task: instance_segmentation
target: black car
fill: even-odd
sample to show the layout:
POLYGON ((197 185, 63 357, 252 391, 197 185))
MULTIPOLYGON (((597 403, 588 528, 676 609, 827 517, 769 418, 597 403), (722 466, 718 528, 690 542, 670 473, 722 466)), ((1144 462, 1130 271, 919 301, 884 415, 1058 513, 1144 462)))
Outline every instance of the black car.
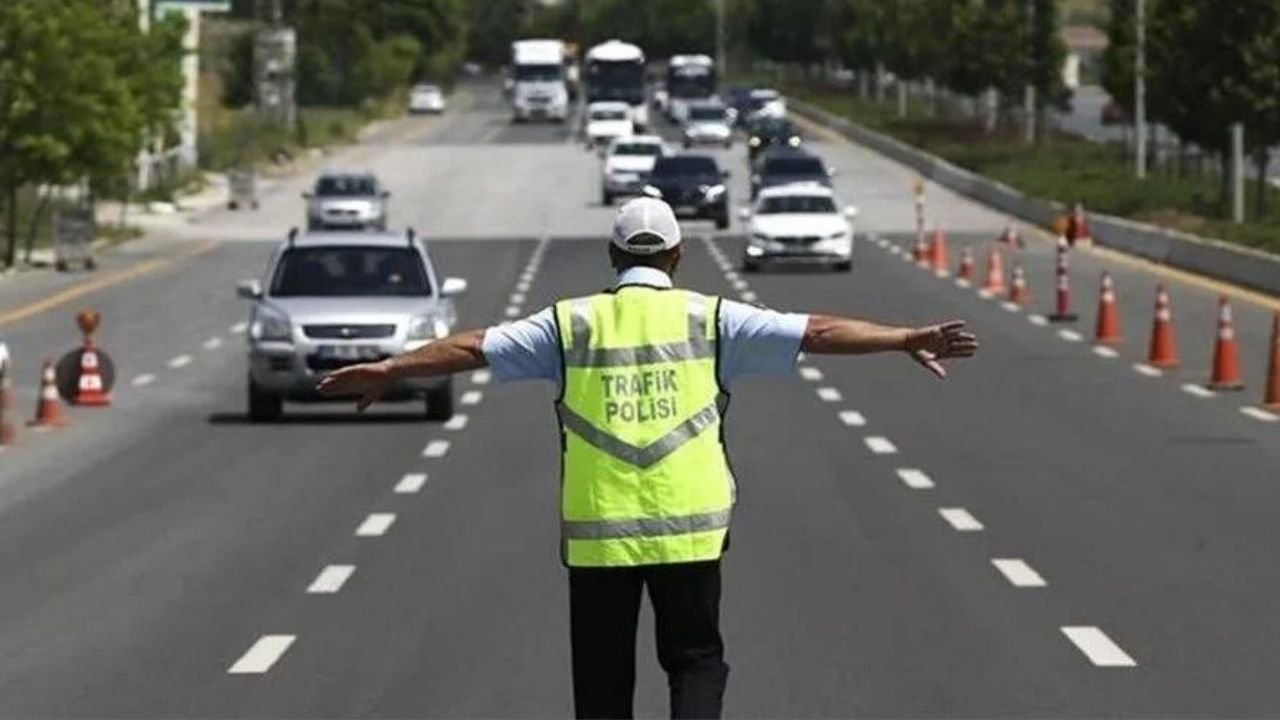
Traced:
POLYGON ((782 118, 763 117, 752 120, 747 129, 749 158, 754 161, 759 152, 770 147, 787 147, 796 148, 800 146, 802 141, 798 131, 790 121, 782 118))
POLYGON ((730 86, 722 94, 725 105, 731 110, 735 124, 740 127, 746 124, 748 114, 752 111, 751 89, 743 86, 730 86))
POLYGON ((712 156, 686 153, 658 158, 649 177, 649 183, 673 209, 678 217, 714 220, 717 229, 726 229, 729 224, 729 205, 727 189, 724 182, 728 171, 722 171, 712 156))
POLYGON ((788 148, 772 148, 757 156, 751 178, 751 196, 754 200, 761 189, 778 185, 806 182, 811 182, 830 187, 833 173, 820 158, 803 150, 788 148))

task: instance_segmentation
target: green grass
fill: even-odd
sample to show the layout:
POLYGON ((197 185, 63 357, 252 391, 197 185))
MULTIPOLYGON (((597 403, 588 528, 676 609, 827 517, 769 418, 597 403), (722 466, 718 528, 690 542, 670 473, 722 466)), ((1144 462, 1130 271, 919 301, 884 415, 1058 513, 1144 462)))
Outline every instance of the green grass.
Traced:
POLYGON ((1079 201, 1092 211, 1125 217, 1280 253, 1280 191, 1268 187, 1265 213, 1259 213, 1254 205, 1256 191, 1251 182, 1247 190, 1246 224, 1237 225, 1222 219, 1219 179, 1216 175, 1183 175, 1166 171, 1154 172, 1142 183, 1133 177, 1131 161, 1119 147, 1101 145, 1057 133, 1036 148, 1025 145, 1014 131, 1001 131, 988 136, 975 121, 964 119, 934 119, 923 117, 917 106, 912 109, 914 116, 899 120, 894 103, 883 105, 859 99, 849 91, 790 85, 788 93, 939 156, 959 166, 1000 181, 1031 196, 1070 204, 1079 201))

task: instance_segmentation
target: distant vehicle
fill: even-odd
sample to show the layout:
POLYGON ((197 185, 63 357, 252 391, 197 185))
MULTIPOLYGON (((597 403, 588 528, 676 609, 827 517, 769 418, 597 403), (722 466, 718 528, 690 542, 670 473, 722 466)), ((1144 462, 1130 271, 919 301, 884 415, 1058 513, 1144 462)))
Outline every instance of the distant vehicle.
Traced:
POLYGON ((511 66, 513 119, 517 122, 535 119, 551 119, 562 122, 567 119, 569 111, 569 94, 565 76, 565 42, 552 39, 526 39, 513 42, 511 66))
POLYGON ((385 230, 387 223, 387 203, 390 193, 382 188, 377 178, 373 174, 324 171, 317 180, 312 189, 302 194, 307 203, 307 230, 340 229, 366 229, 385 230))
POLYGON ((683 127, 683 143, 686 148, 702 144, 717 144, 729 148, 732 144, 732 131, 727 108, 717 101, 702 101, 687 102, 683 127))
POLYGON ((662 139, 655 135, 636 135, 627 137, 615 138, 609 145, 605 154, 602 168, 601 189, 602 204, 609 205, 617 195, 639 195, 648 183, 650 174, 657 159, 666 155, 666 146, 662 139))
POLYGON ((801 146, 802 140, 797 130, 789 120, 770 117, 758 117, 749 122, 747 129, 747 141, 749 157, 752 163, 760 152, 771 147, 784 147, 797 148, 801 146))
POLYGON ((634 133, 634 125, 630 107, 625 102, 611 101, 590 103, 587 108, 584 129, 585 139, 589 148, 602 148, 615 138, 629 136, 634 133))
POLYGON ((708 219, 713 220, 718 230, 729 227, 729 201, 725 180, 729 173, 720 169, 713 157, 707 155, 682 153, 677 155, 659 158, 654 165, 646 192, 660 197, 671 205, 678 218, 708 219))
POLYGON ((741 86, 731 86, 722 93, 723 100, 728 108, 731 120, 735 126, 741 126, 745 124, 750 110, 751 102, 750 97, 751 89, 741 86))
POLYGON ((827 265, 843 272, 851 269, 854 238, 853 222, 858 210, 851 205, 839 210, 832 190, 816 183, 779 186, 762 190, 752 208, 742 208, 741 218, 748 226, 748 243, 744 249, 743 270, 754 271, 770 263, 794 263, 827 265))
MULTIPOLYGON (((466 291, 467 281, 451 277, 440 282, 427 250, 409 233, 323 233, 301 234, 294 232, 274 253, 267 268, 265 286, 258 279, 239 282, 237 295, 253 301, 248 336, 248 415, 254 423, 281 419, 285 400, 319 401, 314 385, 323 374, 350 364, 380 360, 449 335, 458 317, 453 298, 466 291)), ((425 400, 426 418, 440 420, 452 417, 454 404, 451 378, 398 380, 391 396, 395 400, 425 400)))
POLYGON ((834 170, 827 167, 820 158, 803 150, 788 148, 773 148, 757 156, 750 180, 751 188, 751 196, 754 200, 762 189, 782 185, 797 183, 815 183, 830 188, 834 170))
POLYGON ((665 84, 668 97, 666 110, 670 119, 680 125, 686 121, 690 102, 712 99, 716 95, 717 80, 714 62, 710 56, 703 54, 674 55, 669 59, 665 84))
POLYGON ((438 114, 444 112, 446 105, 443 92, 438 86, 430 84, 419 84, 410 89, 408 109, 411 114, 424 113, 431 113, 438 114))
POLYGON ((775 118, 785 118, 787 114, 787 107, 785 99, 776 90, 763 88, 750 90, 748 101, 746 116, 748 120, 758 117, 775 118))
POLYGON ((1128 114, 1124 108, 1113 100, 1109 100, 1102 108, 1100 114, 1100 122, 1105 126, 1109 126, 1129 123, 1129 118, 1128 114))
POLYGON ((585 83, 585 94, 588 104, 603 101, 618 101, 627 103, 631 112, 631 118, 638 132, 643 132, 649 127, 649 111, 646 98, 645 55, 638 46, 614 39, 604 42, 589 49, 584 57, 585 83))

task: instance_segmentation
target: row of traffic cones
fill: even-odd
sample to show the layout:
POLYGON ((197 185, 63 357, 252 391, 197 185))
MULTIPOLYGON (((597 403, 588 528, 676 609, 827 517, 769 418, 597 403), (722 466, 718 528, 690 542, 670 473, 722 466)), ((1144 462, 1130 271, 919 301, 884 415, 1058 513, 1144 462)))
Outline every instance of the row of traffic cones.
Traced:
MULTIPOLYGON (((99 407, 110 405, 110 399, 102 372, 102 352, 96 347, 90 330, 85 333, 85 338, 79 353, 79 370, 76 380, 76 390, 71 399, 74 405, 99 407)), ((54 363, 46 359, 41 370, 41 382, 34 416, 26 425, 37 430, 49 430, 64 427, 66 423, 54 363)), ((12 372, 5 368, 0 368, 0 446, 10 445, 14 442, 16 433, 9 416, 12 408, 12 391, 9 376, 12 372)), ((89 325, 96 329, 97 322, 95 318, 89 325)))

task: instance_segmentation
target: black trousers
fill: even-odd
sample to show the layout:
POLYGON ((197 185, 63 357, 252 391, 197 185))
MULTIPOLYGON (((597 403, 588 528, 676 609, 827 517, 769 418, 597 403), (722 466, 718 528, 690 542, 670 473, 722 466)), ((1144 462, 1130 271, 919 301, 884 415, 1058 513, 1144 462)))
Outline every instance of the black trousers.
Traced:
POLYGON ((723 646, 719 630, 719 607, 721 584, 719 561, 626 568, 570 568, 571 641, 575 706, 577 718, 632 718, 635 677, 635 643, 642 588, 647 588, 654 611, 658 660, 669 678, 671 718, 719 718, 729 669, 723 660, 723 646))

